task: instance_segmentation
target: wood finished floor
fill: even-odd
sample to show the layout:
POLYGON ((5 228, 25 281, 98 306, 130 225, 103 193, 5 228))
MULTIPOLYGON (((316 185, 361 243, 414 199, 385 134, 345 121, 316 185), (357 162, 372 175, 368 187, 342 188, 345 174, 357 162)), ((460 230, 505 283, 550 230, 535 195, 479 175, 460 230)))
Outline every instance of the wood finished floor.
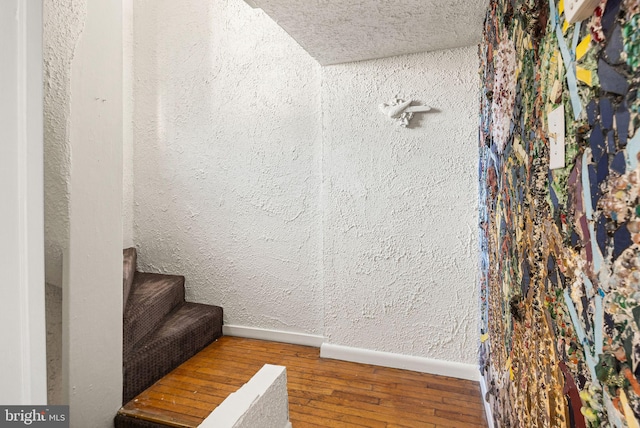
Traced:
POLYGON ((166 376, 122 408, 121 413, 177 427, 196 427, 230 394, 242 386, 265 364, 285 365, 287 369, 290 417, 293 428, 316 427, 418 428, 487 427, 485 419, 479 384, 475 382, 408 371, 320 358, 318 348, 232 337, 222 337, 166 376))

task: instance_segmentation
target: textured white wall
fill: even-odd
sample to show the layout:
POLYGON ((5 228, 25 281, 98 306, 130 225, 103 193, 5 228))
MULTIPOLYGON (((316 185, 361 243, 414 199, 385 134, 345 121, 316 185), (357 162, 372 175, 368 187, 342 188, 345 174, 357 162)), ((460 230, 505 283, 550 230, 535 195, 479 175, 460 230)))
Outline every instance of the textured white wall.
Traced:
POLYGON ((315 334, 322 332, 321 225, 318 200, 320 183, 320 66, 260 10, 252 9, 241 0, 136 1, 134 5, 134 36, 135 240, 139 247, 139 267, 146 270, 184 274, 187 278, 187 299, 224 306, 225 323, 315 334))
POLYGON ((324 0, 320 1, 298 0, 248 0, 261 8, 277 22, 315 58, 323 65, 335 64, 379 58, 472 45, 480 42, 486 9, 487 0, 450 0, 445 2, 440 0, 413 0, 391 1, 369 0, 324 0))
POLYGON ((324 192, 325 336, 329 343, 367 349, 469 363, 476 362, 477 318, 476 270, 477 248, 475 233, 477 221, 477 152, 475 147, 477 128, 477 48, 471 47, 327 67, 323 69, 323 78, 324 192), (400 128, 386 120, 376 107, 398 94, 433 107, 435 111, 414 117, 413 129, 400 128))
POLYGON ((323 335, 333 344, 467 363, 476 363, 477 313, 476 274, 477 172, 477 55, 474 47, 321 68, 260 10, 253 10, 240 0, 171 2, 146 0, 135 2, 134 37, 135 239, 140 249, 139 266, 146 270, 186 274, 188 299, 224 306, 226 324, 323 335), (379 113, 377 106, 397 94, 412 97, 437 109, 432 113, 415 117, 413 129, 400 129, 379 113))
MULTIPOLYGON (((43 0, 43 55, 44 77, 44 120, 45 156, 44 171, 45 193, 45 258, 46 282, 61 287, 62 283, 62 256, 64 249, 68 247, 69 235, 69 175, 71 153, 69 148, 70 116, 70 96, 71 66, 74 58, 78 40, 84 28, 84 21, 86 17, 86 0, 43 0)), ((123 134, 124 142, 123 151, 123 247, 133 246, 133 126, 132 122, 133 96, 132 90, 133 82, 132 58, 133 54, 133 0, 122 0, 123 12, 123 113, 124 119, 123 134)))
POLYGON ((68 247, 69 235, 69 174, 71 153, 69 148, 70 116, 70 91, 71 65, 74 57, 78 39, 83 29, 86 12, 86 0, 43 0, 43 56, 44 78, 44 174, 45 190, 44 194, 45 232, 45 256, 46 282, 61 287, 62 283, 62 253, 68 247))

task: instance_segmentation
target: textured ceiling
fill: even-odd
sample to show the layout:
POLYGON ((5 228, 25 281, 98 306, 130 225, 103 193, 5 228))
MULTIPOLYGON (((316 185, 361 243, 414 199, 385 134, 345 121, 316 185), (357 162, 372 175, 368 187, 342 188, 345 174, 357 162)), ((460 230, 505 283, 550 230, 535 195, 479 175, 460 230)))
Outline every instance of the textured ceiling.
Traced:
POLYGON ((479 44, 487 0, 333 0, 245 0, 248 4, 262 9, 287 32, 313 57, 322 65, 326 65, 472 45, 479 44))

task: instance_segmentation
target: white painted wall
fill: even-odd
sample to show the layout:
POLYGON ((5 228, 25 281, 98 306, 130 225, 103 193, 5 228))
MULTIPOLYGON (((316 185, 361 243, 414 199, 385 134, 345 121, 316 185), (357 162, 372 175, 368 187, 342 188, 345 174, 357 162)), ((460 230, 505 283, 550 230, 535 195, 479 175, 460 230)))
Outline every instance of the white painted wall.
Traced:
POLYGON ((140 248, 138 261, 140 269, 185 274, 187 281, 187 299, 224 306, 225 323, 314 334, 322 332, 321 227, 319 204, 320 172, 320 66, 260 10, 252 9, 241 0, 211 1, 137 0, 134 6, 134 31, 135 239, 140 248))
POLYGON ((44 275, 43 185, 42 60, 42 11, 40 2, 28 0, 9 0, 0 2, 0 57, 0 142, 0 199, 4 203, 0 214, 0 270, 3 275, 3 284, 0 288, 0 339, 2 350, 0 354, 0 402, 4 405, 44 405, 47 401, 46 393, 44 275))
POLYGON ((45 252, 46 282, 61 287, 62 283, 63 253, 68 246, 69 236, 69 190, 70 158, 71 154, 69 146, 70 120, 70 90, 71 68, 78 39, 83 29, 86 12, 86 0, 43 0, 43 56, 44 78, 44 174, 45 192, 44 199, 45 221, 45 252))
POLYGON ((122 0, 123 14, 123 108, 123 248, 128 248, 134 246, 134 232, 133 228, 134 214, 134 159, 133 152, 134 148, 133 139, 133 62, 133 0, 122 0))
POLYGON ((187 275, 187 299, 224 306, 226 324, 245 331, 276 330, 324 336, 330 344, 472 364, 476 362, 476 205, 477 56, 475 47, 321 68, 260 10, 251 9, 241 0, 176 2, 147 0, 134 4, 134 231, 141 269, 187 275), (417 118, 413 129, 401 129, 385 119, 376 106, 397 94, 412 97, 437 109, 433 113, 417 118))
MULTIPOLYGON (((56 7, 67 8, 72 19, 58 13, 49 26, 79 25, 69 30, 68 36, 75 38, 68 68, 61 70, 65 74, 63 91, 67 91, 68 113, 60 113, 67 124, 67 141, 69 165, 68 192, 69 197, 68 212, 69 237, 63 273, 63 378, 66 400, 70 404, 71 427, 111 427, 122 398, 122 260, 123 142, 122 3, 110 0, 72 1, 62 5, 58 3, 56 7)), ((52 110, 59 106, 49 105, 52 110)))
MULTIPOLYGON (((69 236, 69 181, 71 152, 69 147, 70 119, 70 90, 71 68, 79 38, 83 30, 86 16, 86 0, 43 0, 44 28, 43 42, 44 46, 43 58, 45 73, 44 89, 45 181, 45 218, 46 282, 61 287, 62 283, 63 253, 68 246, 69 236)), ((123 203, 123 248, 133 246, 133 116, 133 0, 122 0, 123 14, 123 71, 123 203)))
POLYGON ((324 147, 323 170, 325 337, 332 344, 475 364, 477 333, 476 254, 477 194, 477 48, 464 48, 325 67, 322 87, 324 147), (412 129, 402 129, 387 121, 376 106, 391 99, 396 95, 417 100, 434 108, 433 112, 415 116, 412 129))

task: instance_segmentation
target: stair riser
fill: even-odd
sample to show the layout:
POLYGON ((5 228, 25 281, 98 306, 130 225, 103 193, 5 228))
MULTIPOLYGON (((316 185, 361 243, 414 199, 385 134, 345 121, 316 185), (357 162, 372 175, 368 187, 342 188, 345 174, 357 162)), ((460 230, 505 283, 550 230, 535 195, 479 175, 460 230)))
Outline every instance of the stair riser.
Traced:
POLYGON ((123 395, 125 404, 165 375, 222 335, 222 308, 188 303, 182 307, 190 309, 191 317, 180 318, 181 309, 168 317, 165 323, 154 336, 149 338, 149 342, 142 345, 138 348, 125 360, 124 369, 124 386, 123 395))
POLYGON ((184 277, 137 273, 127 310, 125 311, 123 331, 124 341, 124 355, 128 355, 137 344, 156 329, 163 319, 183 303, 185 298, 184 277))
MULTIPOLYGON (((123 402, 126 403, 222 335, 222 308, 214 306, 185 302, 184 276, 178 276, 136 272, 137 254, 135 247, 123 250, 123 402)), ((116 428, 155 428, 164 426, 148 421, 118 415, 114 420, 116 428)))

